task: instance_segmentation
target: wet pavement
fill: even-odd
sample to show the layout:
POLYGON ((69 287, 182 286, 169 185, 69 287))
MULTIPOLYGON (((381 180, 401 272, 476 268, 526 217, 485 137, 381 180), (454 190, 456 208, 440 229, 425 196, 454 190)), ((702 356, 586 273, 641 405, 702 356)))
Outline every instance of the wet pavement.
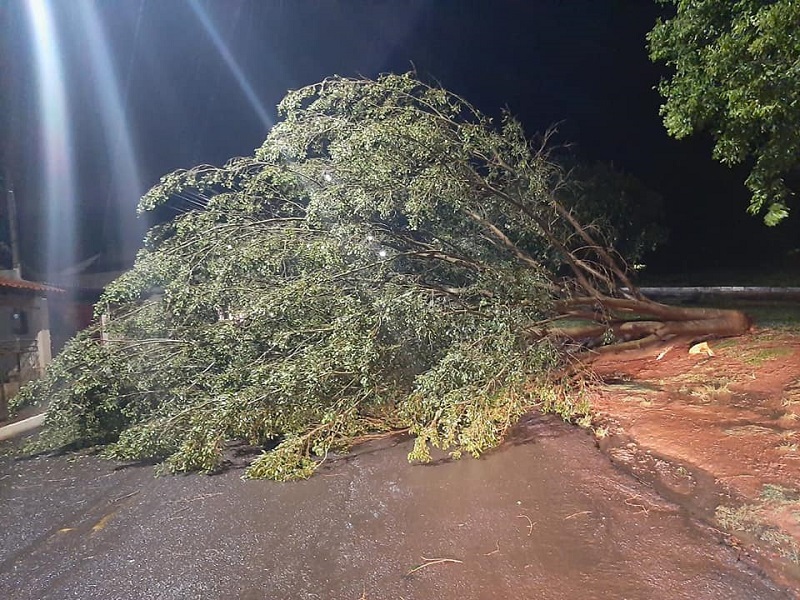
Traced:
POLYGON ((12 600, 79 599, 399 599, 661 599, 773 599, 794 597, 765 578, 714 532, 694 523, 680 508, 665 501, 637 481, 616 470, 585 433, 549 419, 528 417, 507 445, 480 460, 441 461, 427 466, 408 465, 409 440, 390 439, 365 445, 351 456, 331 460, 309 481, 286 483, 242 481, 237 467, 215 476, 154 477, 151 466, 121 466, 86 454, 20 460, 0 458, 0 502, 3 530, 0 540, 0 598, 12 600))

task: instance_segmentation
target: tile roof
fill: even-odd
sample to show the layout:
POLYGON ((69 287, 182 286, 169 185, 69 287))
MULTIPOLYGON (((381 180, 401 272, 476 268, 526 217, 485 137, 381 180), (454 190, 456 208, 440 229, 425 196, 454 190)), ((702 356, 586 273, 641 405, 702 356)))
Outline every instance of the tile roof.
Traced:
POLYGON ((27 291, 46 293, 49 292, 64 293, 65 290, 57 287, 20 279, 13 279, 5 277, 0 277, 0 290, 9 288, 27 291))

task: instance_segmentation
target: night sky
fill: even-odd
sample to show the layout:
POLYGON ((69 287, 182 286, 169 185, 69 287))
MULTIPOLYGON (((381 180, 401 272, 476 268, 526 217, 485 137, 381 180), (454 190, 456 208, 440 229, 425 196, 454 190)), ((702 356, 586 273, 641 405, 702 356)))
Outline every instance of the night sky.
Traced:
MULTIPOLYGON (((188 0, 100 0, 92 2, 109 42, 109 56, 118 80, 122 104, 141 180, 138 188, 118 192, 120 179, 113 166, 114 143, 101 118, 104 83, 91 54, 97 51, 74 6, 82 0, 51 0, 67 94, 77 192, 77 221, 80 227, 76 260, 102 251, 109 266, 118 258, 130 262, 143 234, 143 223, 136 223, 135 208, 139 195, 171 169, 203 163, 222 164, 230 157, 251 154, 266 136, 267 121, 276 119, 275 106, 287 91, 334 75, 374 77, 382 72, 405 72, 414 66, 421 78, 439 82, 493 116, 506 106, 521 119, 530 135, 559 122, 559 142, 573 144, 582 160, 606 160, 636 176, 665 198, 670 243, 647 261, 656 272, 775 266, 798 244, 798 214, 775 230, 744 213, 749 195, 742 184, 747 172, 721 166, 711 159, 711 142, 705 135, 678 142, 667 136, 658 113, 660 99, 654 88, 664 70, 648 61, 644 38, 663 8, 648 0, 425 0, 208 0, 194 3, 218 32, 221 43, 216 45, 188 0), (223 48, 236 63, 264 110, 255 109, 219 48, 223 48)), ((31 270, 41 269, 45 212, 36 62, 23 0, 8 0, 2 5, 2 164, 13 178, 22 217, 23 263, 31 270)))

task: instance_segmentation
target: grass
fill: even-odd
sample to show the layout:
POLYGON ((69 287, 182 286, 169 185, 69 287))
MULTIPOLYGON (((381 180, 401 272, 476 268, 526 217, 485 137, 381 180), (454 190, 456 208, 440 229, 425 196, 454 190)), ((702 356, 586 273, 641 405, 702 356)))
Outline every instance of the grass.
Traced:
POLYGON ((729 387, 731 382, 723 379, 719 379, 714 381, 709 381, 702 384, 691 386, 681 386, 678 391, 683 394, 687 394, 706 402, 710 402, 716 397, 722 395, 726 395, 731 393, 729 387))
POLYGON ((717 350, 721 350, 725 349, 734 348, 741 345, 741 340, 735 337, 731 338, 726 338, 719 340, 714 341, 713 344, 712 349, 717 350))
POLYGON ((757 305, 743 308, 754 320, 758 326, 783 331, 790 331, 795 332, 800 331, 800 309, 797 303, 781 304, 783 303, 777 303, 773 305, 757 305))
POLYGON ((785 390, 785 396, 781 403, 784 408, 791 409, 800 406, 800 387, 796 383, 793 384, 785 390))
POLYGON ((759 265, 759 268, 749 267, 738 267, 734 269, 718 269, 699 271, 688 273, 684 272, 668 274, 654 274, 644 271, 639 285, 646 286, 769 286, 785 287, 800 286, 800 275, 795 268, 764 268, 759 265))
POLYGON ((689 396, 697 399, 703 403, 709 403, 721 396, 726 396, 731 394, 730 385, 738 383, 735 378, 713 374, 712 368, 717 368, 713 366, 699 370, 693 370, 673 377, 669 380, 671 383, 678 384, 677 392, 682 395, 689 396))
POLYGON ((735 426, 723 430, 726 435, 736 436, 767 435, 771 435, 776 433, 774 429, 754 424, 749 424, 745 425, 735 426))
POLYGON ((718 506, 715 513, 716 520, 724 529, 743 532, 755 539, 764 543, 784 558, 796 564, 800 564, 800 547, 792 537, 766 522, 758 505, 747 504, 737 508, 726 506, 718 506))
POLYGON ((784 357, 791 355, 795 351, 791 348, 783 347, 764 347, 751 350, 746 352, 741 358, 742 361, 751 366, 760 366, 769 361, 784 357))
POLYGON ((785 504, 788 503, 796 503, 800 501, 800 491, 795 489, 773 484, 765 484, 762 489, 760 497, 763 501, 768 502, 785 504))
MULTIPOLYGON (((745 504, 738 507, 718 506, 715 513, 716 521, 724 528, 733 531, 740 531, 762 542, 785 558, 800 565, 800 547, 795 539, 767 521, 765 514, 771 510, 791 508, 795 507, 800 510, 800 490, 775 484, 765 484, 762 488, 759 498, 759 502, 754 504, 745 504)), ((791 513, 797 518, 797 511, 791 513)))
POLYGON ((597 439, 604 439, 610 435, 610 429, 606 426, 600 426, 594 428, 594 434, 597 439))
POLYGON ((793 453, 797 452, 800 447, 797 442, 794 438, 797 432, 790 430, 783 431, 780 436, 783 442, 778 446, 778 450, 784 452, 789 453, 793 453))

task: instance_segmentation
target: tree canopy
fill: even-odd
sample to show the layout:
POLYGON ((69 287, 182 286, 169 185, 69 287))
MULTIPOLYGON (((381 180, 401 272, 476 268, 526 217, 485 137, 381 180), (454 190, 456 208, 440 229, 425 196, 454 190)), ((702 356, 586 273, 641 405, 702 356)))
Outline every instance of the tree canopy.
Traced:
POLYGON ((593 210, 575 205, 578 194, 549 155, 546 138, 530 142, 516 119, 506 114, 497 123, 454 94, 406 75, 384 75, 376 81, 335 77, 288 94, 279 107, 282 118, 253 156, 235 159, 222 167, 202 166, 169 174, 141 199, 141 211, 177 211, 151 230, 132 270, 107 287, 96 311, 104 317, 69 343, 43 378, 24 389, 16 404, 50 401, 45 428, 34 447, 43 449, 105 443, 107 455, 122 459, 157 458, 171 471, 214 471, 223 463, 226 444, 237 439, 266 449, 247 469, 247 476, 286 479, 311 474, 327 453, 381 432, 407 430, 417 438, 410 459, 428 460, 430 445, 476 455, 497 444, 520 415, 535 406, 573 419, 589 419, 577 380, 559 377, 577 354, 697 333, 738 334, 743 324, 724 312, 672 308, 645 300, 628 278, 624 260, 602 241, 617 235, 601 222, 583 225, 576 216, 593 210))
POLYGON ((677 8, 675 16, 658 22, 648 36, 651 60, 665 63, 674 73, 660 83, 659 90, 666 100, 661 110, 667 132, 679 139, 700 131, 709 131, 714 141, 713 157, 726 164, 748 163, 751 168, 746 184, 752 194, 749 211, 754 214, 762 214, 767 225, 775 225, 787 216, 793 191, 784 179, 796 173, 800 162, 800 12, 800 4, 794 0, 660 0, 677 8))

